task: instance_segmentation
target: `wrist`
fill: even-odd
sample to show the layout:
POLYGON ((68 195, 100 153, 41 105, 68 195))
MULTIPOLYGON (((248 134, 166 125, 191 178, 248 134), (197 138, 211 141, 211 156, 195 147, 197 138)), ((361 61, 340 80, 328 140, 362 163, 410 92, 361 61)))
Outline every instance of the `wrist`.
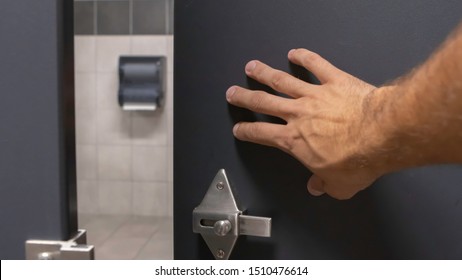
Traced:
POLYGON ((366 119, 367 117, 370 134, 373 135, 367 146, 373 167, 380 176, 394 171, 427 164, 432 161, 432 152, 429 148, 425 139, 430 136, 425 134, 425 125, 421 122, 425 122, 416 107, 416 102, 414 93, 402 84, 396 85, 386 86, 378 88, 369 94, 366 108, 363 108, 366 119))
POLYGON ((399 90, 398 86, 392 85, 375 88, 365 96, 362 107, 363 120, 359 143, 362 148, 363 155, 369 163, 371 171, 378 177, 396 170, 404 168, 408 164, 403 161, 406 147, 400 145, 402 132, 407 125, 405 121, 399 121, 394 103, 399 90))

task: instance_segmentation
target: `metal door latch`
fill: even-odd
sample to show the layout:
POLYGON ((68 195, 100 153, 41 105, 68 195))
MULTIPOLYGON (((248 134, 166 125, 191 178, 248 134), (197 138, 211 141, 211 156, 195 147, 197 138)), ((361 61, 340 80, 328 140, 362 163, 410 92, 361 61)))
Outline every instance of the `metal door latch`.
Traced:
POLYGON ((86 230, 78 230, 77 234, 73 238, 68 241, 33 240, 27 240, 25 245, 26 251, 26 259, 29 260, 94 260, 94 245, 86 245, 86 230))
POLYGON ((271 237, 271 218, 259 217, 243 215, 243 211, 240 210, 235 199, 224 169, 220 169, 217 173, 200 205, 193 210, 193 232, 201 234, 216 259, 228 259, 233 249, 239 235, 247 235, 265 237, 271 237))

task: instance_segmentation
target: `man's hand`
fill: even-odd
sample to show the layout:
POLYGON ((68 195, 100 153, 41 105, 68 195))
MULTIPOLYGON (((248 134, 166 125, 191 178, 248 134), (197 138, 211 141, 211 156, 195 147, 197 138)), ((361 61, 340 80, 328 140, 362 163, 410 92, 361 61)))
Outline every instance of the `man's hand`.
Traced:
POLYGON ((347 199, 373 183, 383 173, 371 157, 375 148, 379 146, 382 140, 381 131, 369 116, 369 100, 374 94, 376 88, 338 69, 317 54, 303 48, 289 51, 288 57, 291 62, 304 67, 319 79, 322 85, 314 85, 298 79, 285 72, 274 69, 258 61, 250 61, 245 68, 246 75, 292 98, 286 98, 272 95, 262 91, 254 91, 233 85, 228 89, 226 96, 229 103, 260 113, 271 115, 284 119, 288 124, 283 125, 260 122, 250 123, 242 122, 235 125, 233 132, 238 139, 278 148, 292 155, 314 173, 307 184, 308 192, 316 196, 326 193, 338 199, 347 199))
POLYGON ((261 113, 283 118, 288 123, 284 125, 265 123, 237 123, 232 131, 238 139, 279 148, 295 157, 314 173, 307 185, 310 193, 314 195, 325 193, 339 199, 347 199, 368 186, 383 174, 401 169, 432 164, 447 164, 462 163, 462 66, 462 24, 428 60, 409 74, 399 79, 391 86, 376 88, 338 69, 315 53, 303 49, 291 50, 288 55, 290 61, 307 69, 320 80, 321 85, 315 85, 300 80, 284 72, 276 70, 258 61, 251 61, 246 66, 246 75, 292 98, 285 98, 258 91, 253 91, 236 86, 227 90, 227 99, 229 103, 261 113))

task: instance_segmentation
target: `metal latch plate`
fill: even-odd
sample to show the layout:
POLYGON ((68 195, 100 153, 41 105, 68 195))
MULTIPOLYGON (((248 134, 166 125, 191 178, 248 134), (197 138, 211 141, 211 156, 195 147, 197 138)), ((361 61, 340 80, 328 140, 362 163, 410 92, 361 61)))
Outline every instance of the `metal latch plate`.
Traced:
POLYGON ((240 210, 236 201, 228 179, 225 170, 222 169, 218 171, 200 205, 193 210, 193 232, 201 234, 216 259, 228 259, 233 249, 239 235, 247 235, 263 237, 271 237, 271 218, 242 215, 243 211, 240 210))
POLYGON ((39 240, 28 240, 25 245, 26 251, 26 259, 29 260, 94 260, 94 246, 90 245, 86 245, 86 230, 78 230, 77 234, 73 238, 68 241, 39 240))

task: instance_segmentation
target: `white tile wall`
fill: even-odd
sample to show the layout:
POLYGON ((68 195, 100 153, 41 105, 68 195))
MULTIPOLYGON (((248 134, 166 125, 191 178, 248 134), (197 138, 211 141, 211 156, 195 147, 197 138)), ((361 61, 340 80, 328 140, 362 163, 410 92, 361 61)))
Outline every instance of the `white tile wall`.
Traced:
POLYGON ((96 92, 96 98, 98 109, 103 109, 116 111, 120 111, 120 107, 118 103, 118 72, 109 72, 107 73, 97 73, 96 92))
POLYGON ((154 35, 152 36, 75 36, 76 93, 76 122, 79 210, 80 213, 156 216, 172 216, 173 210, 173 63, 173 35, 154 35), (167 87, 165 107, 155 112, 128 112, 121 110, 117 101, 118 79, 118 59, 120 55, 163 55, 167 57, 167 87))
MULTIPOLYGON (((174 132, 173 134, 174 120, 173 108, 174 106, 174 94, 170 94, 166 99, 166 105, 168 112, 168 121, 167 125, 168 133, 168 140, 167 157, 169 162, 168 165, 169 166, 168 171, 168 216, 173 218, 173 146, 174 132)), ((168 60, 168 69, 167 67, 168 75, 168 81, 167 85, 172 93, 173 93, 174 89, 174 77, 173 73, 174 69, 174 36, 167 37, 167 57, 172 58, 168 60)))
POLYGON ((162 108, 153 112, 145 111, 147 112, 133 112, 132 115, 131 140, 134 145, 141 145, 166 146, 168 142, 168 121, 167 123, 169 111, 162 108))
POLYGON ((96 122, 96 109, 92 108, 76 108, 76 140, 77 144, 95 144, 97 139, 96 122))
POLYGON ((76 39, 74 44, 75 48, 75 67, 76 73, 83 72, 92 73, 95 71, 96 51, 96 36, 76 36, 75 39, 76 39))
POLYGON ((80 72, 75 74, 75 107, 81 109, 79 108, 96 109, 96 73, 84 73, 80 72))
POLYGON ((78 180, 77 182, 78 186, 77 191, 77 197, 78 209, 79 213, 95 213, 99 212, 100 208, 99 199, 99 192, 97 186, 97 181, 78 180))
POLYGON ((145 183, 141 183, 137 182, 133 184, 133 212, 135 215, 148 216, 168 216, 168 194, 167 183, 161 182, 145 183))
POLYGON ((171 36, 158 35, 156 36, 132 36, 131 38, 132 50, 132 54, 143 55, 164 55, 169 56, 168 49, 168 41, 171 36))
MULTIPOLYGON (((174 98, 173 100, 174 96, 173 94, 170 94, 166 96, 166 108, 169 110, 173 112, 174 98)), ((169 91, 173 92, 173 87, 174 81, 173 76, 173 72, 168 72, 167 77, 168 80, 167 85, 167 91, 169 91)))
POLYGON ((132 167, 133 177, 134 181, 146 181, 167 182, 167 164, 168 166, 167 157, 167 151, 166 147, 146 146, 133 146, 133 163, 132 167))
POLYGON ((77 173, 77 177, 81 180, 97 180, 97 152, 96 145, 82 145, 78 144, 76 147, 76 151, 77 173))
POLYGON ((120 55, 130 55, 130 36, 96 36, 96 66, 97 72, 118 72, 118 59, 120 55))
POLYGON ((173 68, 174 63, 173 56, 174 58, 174 37, 172 36, 168 36, 167 39, 167 57, 172 58, 168 60, 168 69, 167 67, 168 73, 173 73, 174 66, 173 68))
POLYGON ((99 203, 101 212, 107 214, 126 215, 131 212, 132 206, 132 183, 128 181, 104 181, 100 180, 98 188, 99 190, 99 203))
POLYGON ((119 110, 105 109, 99 109, 98 107, 97 112, 98 117, 97 122, 97 127, 98 143, 103 145, 105 144, 116 145, 114 144, 123 145, 129 145, 131 142, 130 127, 131 129, 131 113, 120 109, 119 110))
POLYGON ((98 178, 102 180, 118 180, 127 181, 131 180, 132 176, 131 169, 131 162, 132 158, 130 146, 117 146, 101 145, 98 149, 98 178))

